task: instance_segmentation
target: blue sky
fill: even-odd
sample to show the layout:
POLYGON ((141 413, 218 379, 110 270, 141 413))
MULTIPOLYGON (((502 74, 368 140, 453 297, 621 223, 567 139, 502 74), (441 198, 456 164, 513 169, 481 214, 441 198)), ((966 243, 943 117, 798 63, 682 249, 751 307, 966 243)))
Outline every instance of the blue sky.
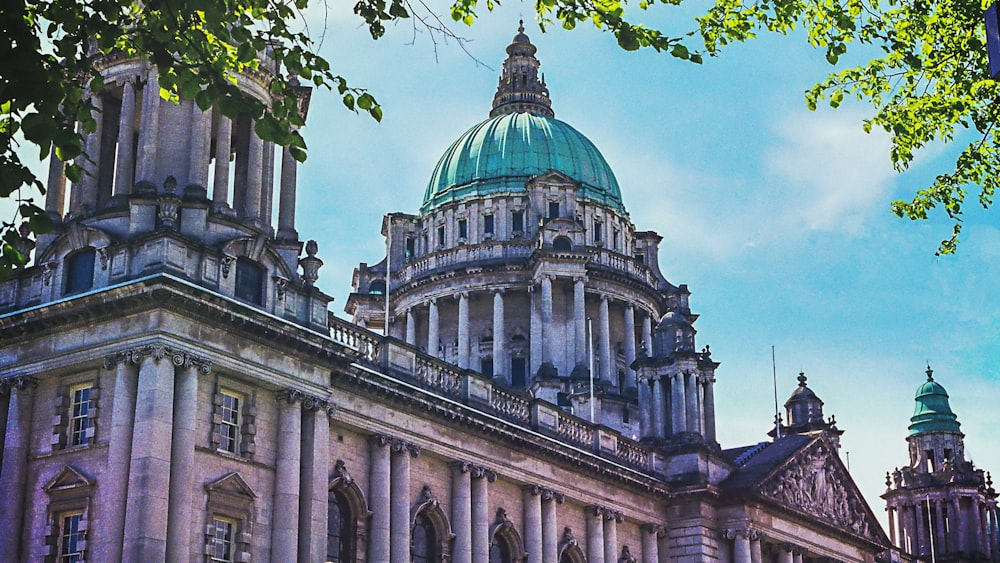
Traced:
MULTIPOLYGON (((802 38, 768 37, 733 47, 700 67, 652 52, 623 53, 609 35, 583 25, 572 33, 555 28, 544 34, 529 20, 526 27, 538 50, 557 116, 588 136, 603 153, 618 177, 625 204, 637 228, 661 233, 660 268, 672 283, 689 285, 700 345, 709 344, 721 366, 717 373, 718 433, 724 448, 764 441, 773 417, 771 347, 775 346, 780 402, 791 395, 800 369, 845 433, 842 454, 876 514, 884 520, 884 473, 908 462, 905 436, 916 390, 928 361, 947 390, 966 436, 966 454, 982 468, 1000 471, 1000 442, 994 429, 1000 388, 1000 214, 970 211, 958 256, 935 258, 934 251, 951 227, 940 218, 916 224, 890 215, 889 201, 908 196, 949 165, 950 147, 931 147, 920 154, 911 173, 896 175, 888 163, 888 138, 860 130, 866 107, 848 104, 838 110, 807 111, 802 92, 830 71, 821 53, 808 48, 802 38)), ((510 3, 469 28, 455 26, 479 64, 453 42, 437 45, 405 21, 374 42, 347 9, 327 13, 322 53, 353 85, 369 88, 384 106, 383 123, 345 111, 336 94, 315 90, 305 133, 311 156, 299 170, 298 229, 303 239, 317 239, 324 264, 318 285, 336 298, 332 308, 342 316, 353 268, 360 262, 378 263, 385 249, 379 226, 386 211, 416 211, 436 161, 455 138, 487 116, 505 52, 522 15, 531 20, 531 4, 510 3)), ((693 9, 661 13, 648 23, 683 31, 691 28, 693 9)), ((314 37, 324 30, 322 7, 308 13, 314 37)))
MULTIPOLYGON (((935 258, 937 243, 951 232, 942 218, 916 224, 890 215, 889 201, 906 197, 948 164, 952 149, 934 146, 922 152, 910 173, 897 175, 888 163, 888 137, 860 130, 866 107, 851 103, 837 110, 807 111, 802 92, 830 71, 821 53, 808 48, 800 37, 767 37, 731 48, 700 67, 652 52, 625 53, 610 36, 585 25, 570 33, 556 28, 542 34, 530 20, 525 26, 537 48, 557 116, 583 132, 603 152, 619 179, 626 208, 637 228, 661 233, 661 269, 674 284, 689 283, 700 344, 710 344, 718 362, 717 406, 720 442, 727 448, 763 440, 772 420, 771 346, 775 346, 780 402, 791 394, 801 369, 844 433, 842 454, 874 510, 884 520, 884 473, 908 462, 905 438, 915 391, 929 362, 948 391, 966 437, 966 454, 981 467, 1000 471, 1000 444, 993 429, 1000 389, 1000 307, 996 296, 1000 287, 1000 215, 970 211, 958 256, 935 258)), ((522 14, 531 17, 531 5, 511 4, 481 18, 473 27, 455 26, 478 63, 453 43, 438 45, 403 22, 375 43, 350 13, 330 13, 322 52, 354 85, 370 88, 385 108, 382 124, 346 111, 331 93, 315 93, 305 134, 311 152, 299 175, 299 232, 318 240, 324 265, 319 286, 337 297, 333 308, 341 315, 353 269, 360 261, 379 262, 385 246, 379 232, 382 214, 392 211, 416 212, 436 161, 454 139, 487 116, 503 58, 522 14)), ((690 14, 655 23, 687 30, 690 14)))

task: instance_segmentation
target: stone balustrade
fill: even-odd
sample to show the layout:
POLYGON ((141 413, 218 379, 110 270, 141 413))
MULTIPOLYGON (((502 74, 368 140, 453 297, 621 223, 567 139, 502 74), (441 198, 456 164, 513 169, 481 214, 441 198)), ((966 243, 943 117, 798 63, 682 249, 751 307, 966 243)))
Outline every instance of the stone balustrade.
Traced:
POLYGON ((517 425, 555 437, 571 445, 592 451, 615 462, 642 470, 651 470, 656 462, 648 449, 612 429, 592 423, 564 411, 555 405, 526 393, 503 387, 475 371, 464 369, 430 356, 399 340, 382 336, 337 318, 330 317, 331 340, 356 352, 358 361, 392 377, 402 379, 430 391, 475 407, 517 425))

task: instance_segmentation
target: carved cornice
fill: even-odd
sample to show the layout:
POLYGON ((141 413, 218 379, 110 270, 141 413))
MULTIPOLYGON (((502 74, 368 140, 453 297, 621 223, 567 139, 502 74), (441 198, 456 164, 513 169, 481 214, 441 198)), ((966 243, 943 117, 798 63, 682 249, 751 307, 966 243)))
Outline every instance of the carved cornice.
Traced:
POLYGON ((110 370, 121 364, 139 365, 143 360, 150 358, 157 362, 167 358, 174 366, 183 367, 195 368, 199 374, 204 375, 211 373, 213 362, 201 356, 162 344, 147 344, 111 354, 105 357, 104 368, 110 370))

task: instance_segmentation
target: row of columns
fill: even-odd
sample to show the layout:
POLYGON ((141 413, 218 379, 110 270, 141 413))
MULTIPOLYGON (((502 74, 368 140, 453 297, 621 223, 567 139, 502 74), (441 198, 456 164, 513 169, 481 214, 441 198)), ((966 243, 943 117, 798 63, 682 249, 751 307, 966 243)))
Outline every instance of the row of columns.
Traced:
POLYGON ((894 545, 910 553, 924 555, 964 554, 968 555, 979 553, 989 555, 990 559, 1000 561, 1000 536, 996 503, 992 499, 982 503, 975 495, 967 496, 954 496, 926 499, 916 502, 897 502, 887 507, 890 539, 894 545), (962 498, 966 499, 967 507, 963 507, 962 498))
MULTIPOLYGON (((147 72, 145 85, 141 90, 141 102, 137 101, 136 76, 122 80, 122 104, 117 129, 117 144, 115 148, 101 146, 104 126, 101 111, 103 104, 102 95, 94 95, 91 100, 97 111, 97 130, 85 136, 85 156, 78 157, 78 163, 86 172, 70 194, 70 213, 79 214, 96 208, 99 202, 98 185, 101 167, 112 163, 101 163, 102 157, 114 156, 113 196, 122 197, 132 193, 134 184, 145 183, 156 185, 157 148, 160 141, 160 97, 156 69, 147 72), (142 103, 138 142, 133 144, 133 132, 137 103, 142 103)), ((250 122, 245 186, 237 186, 234 205, 239 215, 270 227, 274 176, 274 143, 262 141, 255 133, 250 122)), ((208 187, 213 111, 203 111, 192 100, 188 173, 188 184, 208 187)), ((220 211, 229 208, 230 186, 229 156, 232 150, 233 122, 219 113, 215 148, 216 164, 212 185, 213 210, 220 211)), ((281 159, 280 190, 278 221, 279 236, 295 239, 295 211, 297 172, 297 163, 289 147, 283 147, 281 159)), ((50 157, 46 209, 52 216, 62 216, 66 194, 66 181, 63 162, 56 157, 53 151, 50 157)))
MULTIPOLYGON (((721 560, 731 563, 764 563, 763 553, 764 537, 759 531, 751 529, 739 529, 737 530, 727 530, 723 532, 723 549, 719 551, 722 556, 721 560), (731 552, 732 557, 728 558, 731 552)), ((776 544, 777 559, 778 563, 803 563, 804 550, 787 543, 776 544)))
MULTIPOLYGON (((530 339, 532 349, 531 370, 535 374, 542 363, 554 361, 555 347, 567 344, 556 340, 548 328, 553 324, 552 285, 554 276, 541 276, 539 283, 540 289, 539 307, 535 307, 534 286, 527 287, 531 304, 530 339)), ((572 357, 577 365, 587 365, 587 326, 585 302, 585 277, 576 277, 573 284, 572 357)), ((599 379, 607 384, 617 384, 613 372, 611 340, 610 297, 601 294, 596 327, 599 360, 599 379)), ((457 300, 457 366, 468 370, 476 367, 472 363, 469 292, 464 290, 453 297, 457 300)), ((495 370, 502 370, 506 339, 505 322, 505 289, 493 289, 492 294, 492 308, 493 358, 495 370)), ((632 381, 634 374, 630 366, 636 358, 635 306, 626 302, 623 319, 625 331, 624 351, 628 381, 632 381)), ((439 298, 428 300, 427 352, 434 357, 441 357, 439 298)), ((417 346, 416 317, 411 307, 406 312, 405 340, 409 345, 417 346)), ((652 318, 647 312, 642 321, 642 345, 647 351, 652 349, 652 318)))
POLYGON ((641 417, 640 421, 643 437, 664 438, 670 435, 687 432, 700 434, 710 441, 716 440, 714 393, 714 377, 691 370, 681 370, 668 374, 644 374, 640 376, 639 396, 641 417), (666 401, 669 401, 669 419, 667 406, 666 401))

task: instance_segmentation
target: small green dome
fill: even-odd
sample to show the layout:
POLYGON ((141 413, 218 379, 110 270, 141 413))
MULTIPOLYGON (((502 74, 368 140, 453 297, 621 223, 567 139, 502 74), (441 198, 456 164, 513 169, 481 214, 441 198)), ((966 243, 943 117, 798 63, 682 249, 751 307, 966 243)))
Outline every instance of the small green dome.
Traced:
POLYGON ((515 112, 494 116, 471 128, 454 142, 438 162, 424 196, 420 212, 425 212, 439 205, 467 198, 504 193, 525 193, 525 183, 533 177, 556 170, 580 183, 578 194, 581 198, 611 206, 624 212, 619 186, 610 166, 591 141, 568 124, 549 116, 525 112, 515 112))
POLYGON ((909 426, 910 435, 914 435, 927 432, 960 432, 960 424, 957 420, 957 416, 952 411, 949 404, 949 397, 943 386, 933 380, 932 371, 928 366, 927 373, 928 379, 918 389, 915 396, 916 407, 909 426))

